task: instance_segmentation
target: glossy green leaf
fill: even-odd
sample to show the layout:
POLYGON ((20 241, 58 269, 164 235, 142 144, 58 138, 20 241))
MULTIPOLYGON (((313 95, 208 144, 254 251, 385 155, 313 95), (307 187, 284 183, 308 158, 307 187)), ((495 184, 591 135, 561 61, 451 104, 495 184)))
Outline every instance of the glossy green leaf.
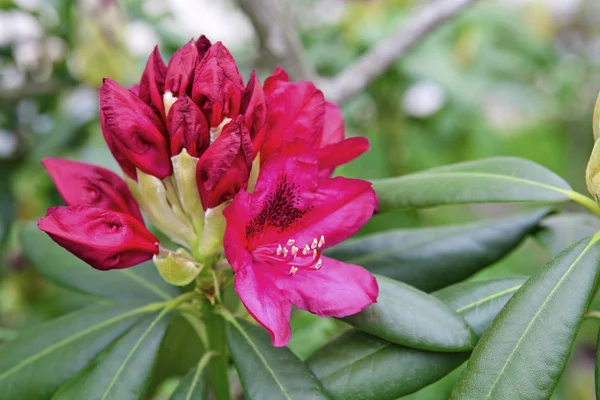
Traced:
POLYGON ((146 313, 153 311, 152 306, 143 306, 137 305, 104 305, 92 306, 41 325, 36 326, 27 331, 20 333, 17 339, 0 347, 0 392, 2 400, 47 399, 67 380, 77 373, 101 351, 146 313))
POLYGON ((456 352, 472 350, 476 343, 475 335, 465 320, 436 298, 406 284, 383 277, 377 276, 379 291, 378 300, 359 313, 347 317, 342 320, 363 331, 391 342, 413 348, 434 351, 456 352))
POLYGON ((184 376, 192 368, 197 364, 205 350, 200 338, 195 330, 185 318, 180 314, 175 313, 171 314, 168 328, 159 350, 155 368, 149 390, 152 392, 166 379, 177 376, 184 376))
POLYGON ((66 400, 75 399, 98 400, 116 399, 123 400, 137 400, 143 397, 153 366, 156 355, 167 326, 167 318, 165 318, 165 311, 148 317, 133 327, 80 374, 70 381, 54 396, 52 400, 66 400))
POLYGON ((569 193, 572 189, 562 178, 536 163, 523 159, 508 157, 497 157, 467 162, 436 168, 405 176, 374 181, 373 186, 379 198, 379 211, 395 208, 420 208, 451 204, 517 202, 561 202, 569 200, 569 193))
POLYGON ((342 336, 326 345, 307 359, 306 363, 334 399, 366 399, 391 400, 414 392, 438 380, 456 368, 469 357, 469 353, 448 353, 424 351, 396 345, 357 330, 346 331, 342 336))
POLYGON ((431 294, 441 300, 463 317, 471 327, 477 336, 480 337, 507 302, 522 285, 528 279, 525 277, 511 277, 507 278, 497 278, 462 282, 443 289, 431 294))
POLYGON ((517 247, 527 235, 535 231, 541 220, 548 214, 548 210, 539 210, 534 212, 495 220, 458 225, 429 228, 403 229, 379 233, 346 241, 327 251, 328 256, 350 263, 361 265, 374 273, 383 275, 404 282, 424 291, 433 291, 463 280, 484 268, 496 262, 517 247))
POLYGON ((543 220, 540 226, 541 229, 536 233, 536 238, 554 257, 569 246, 578 241, 594 234, 600 230, 600 219, 597 218, 587 213, 576 213, 563 213, 551 216, 543 220))
POLYGON ((116 299, 157 301, 158 300, 167 300, 180 294, 177 288, 164 282, 151 262, 144 263, 131 268, 106 271, 96 270, 67 251, 50 239, 48 235, 38 229, 35 223, 30 223, 24 227, 21 233, 21 242, 25 254, 40 274, 60 285, 86 293, 98 296, 116 299))
POLYGON ((456 400, 481 399, 549 399, 564 370, 584 314, 593 295, 597 279, 600 255, 600 235, 596 235, 591 239, 585 239, 572 246, 550 262, 519 289, 484 334, 454 390, 451 398, 456 400))
POLYGON ((203 400, 207 397, 206 394, 207 389, 206 384, 206 373, 205 369, 211 355, 207 353, 202 358, 196 367, 192 368, 184 378, 180 382, 175 391, 170 398, 170 400, 203 400))
POLYGON ((327 399, 325 392, 318 381, 302 361, 297 358, 290 350, 284 347, 273 347, 268 333, 262 328, 253 325, 243 320, 237 320, 234 322, 227 322, 227 339, 233 359, 236 365, 244 391, 246 400, 311 399, 327 399))
MULTIPOLYGON (((391 400, 414 392, 440 379, 463 363, 468 357, 470 353, 448 353, 424 351, 396 345, 356 330, 351 330, 314 353, 306 362, 328 392, 336 399, 373 398, 380 400, 391 400)), ((493 320, 510 296, 513 289, 522 279, 504 278, 473 282, 473 285, 467 286, 463 282, 435 294, 442 298, 468 321, 474 323, 477 333, 486 330, 486 324, 493 320)))

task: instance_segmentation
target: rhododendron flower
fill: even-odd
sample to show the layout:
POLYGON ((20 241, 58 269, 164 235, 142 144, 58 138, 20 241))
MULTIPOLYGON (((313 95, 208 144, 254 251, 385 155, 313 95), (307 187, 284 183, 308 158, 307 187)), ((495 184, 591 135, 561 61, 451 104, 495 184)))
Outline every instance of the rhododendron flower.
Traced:
POLYGON ((320 315, 344 316, 359 311, 377 298, 376 282, 364 269, 320 256, 322 249, 351 235, 371 216, 376 198, 367 182, 330 177, 335 167, 353 159, 368 149, 366 138, 345 138, 342 115, 336 105, 325 101, 323 93, 310 82, 289 82, 286 72, 279 68, 262 85, 253 71, 245 85, 231 53, 219 42, 213 44, 203 36, 175 51, 168 64, 164 63, 157 48, 151 53, 138 85, 126 88, 106 77, 100 89, 100 123, 106 143, 125 174, 125 181, 106 169, 87 164, 51 158, 42 161, 68 206, 50 209, 38 225, 58 243, 97 269, 125 268, 152 258, 164 279, 172 284, 184 285, 192 281, 207 263, 213 263, 223 251, 224 232, 228 223, 227 257, 236 271, 236 287, 248 309, 273 333, 275 343, 280 345, 289 339, 288 317, 292 303, 320 315), (160 247, 157 239, 146 229, 140 209, 154 226, 182 247, 172 251, 160 247), (315 290, 330 288, 320 299, 302 283, 314 276, 315 290), (234 232, 245 229, 253 231, 236 242, 234 232), (270 290, 253 300, 252 287, 270 290), (222 211, 237 194, 237 199, 229 209, 227 221, 222 211), (279 302, 279 309, 267 300, 270 295, 279 302), (337 296, 348 297, 337 305, 333 299, 337 296), (283 274, 266 273, 287 269, 283 274), (348 289, 355 294, 346 296, 348 289))
POLYGON ((369 144, 367 139, 363 137, 345 138, 343 118, 337 106, 333 103, 325 101, 323 94, 312 82, 290 82, 287 74, 283 69, 278 67, 273 74, 265 81, 264 88, 268 110, 268 119, 266 133, 266 138, 260 150, 262 161, 266 160, 272 152, 276 151, 282 146, 298 138, 302 138, 316 150, 319 164, 320 176, 331 176, 335 167, 351 161, 369 149, 369 144))
POLYGON ((150 259, 159 252, 158 239, 145 228, 139 209, 125 182, 111 171, 90 164, 53 158, 49 158, 42 161, 68 206, 50 208, 45 217, 39 220, 38 227, 47 233, 56 242, 95 268, 103 270, 133 266, 150 259))
MULTIPOLYGON (((319 178, 317 155, 287 149, 271 156, 262 167, 254 193, 250 194, 242 190, 224 211, 227 224, 224 242, 225 254, 235 273, 235 289, 250 314, 269 331, 275 346, 286 346, 291 336, 289 321, 292 304, 320 316, 342 317, 359 312, 377 299, 378 289, 375 278, 362 267, 344 263, 322 255, 322 251, 354 234, 373 214, 377 200, 369 182, 343 178, 319 178)), ((290 146, 297 147, 304 145, 296 140, 290 146)))

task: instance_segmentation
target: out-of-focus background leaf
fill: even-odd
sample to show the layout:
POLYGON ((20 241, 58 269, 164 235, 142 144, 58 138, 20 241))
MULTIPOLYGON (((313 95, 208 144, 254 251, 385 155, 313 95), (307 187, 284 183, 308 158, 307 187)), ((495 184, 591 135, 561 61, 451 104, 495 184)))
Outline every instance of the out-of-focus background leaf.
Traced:
MULTIPOLYGON (((368 179, 392 177, 437 166, 485 157, 510 155, 532 160, 563 177, 576 190, 585 191, 584 168, 592 146, 591 119, 594 101, 600 86, 600 4, 595 0, 498 0, 481 2, 428 37, 366 89, 343 104, 347 135, 365 135, 371 140, 371 152, 337 171, 341 174, 368 179)), ((189 39, 204 33, 213 41, 220 40, 233 51, 245 77, 256 67, 262 80, 270 71, 260 61, 258 44, 250 21, 233 1, 186 0, 0 0, 0 343, 15 336, 26 327, 89 305, 94 299, 56 285, 42 278, 23 254, 22 231, 26 223, 43 215, 47 207, 62 202, 39 162, 42 157, 57 156, 89 161, 112 168, 117 167, 102 141, 97 114, 97 88, 106 75, 127 86, 136 82, 155 43, 166 58, 189 39)), ((371 46, 403 24, 422 0, 327 0, 287 1, 285 8, 293 18, 311 63, 321 76, 333 76, 371 46)), ((359 234, 402 228, 445 225, 506 216, 524 208, 516 205, 483 205, 479 206, 446 206, 431 210, 395 211, 375 216, 359 234)), ((558 250, 548 245, 565 247, 581 237, 552 233, 559 224, 549 222, 538 235, 539 241, 528 239, 508 256, 477 276, 530 275, 558 250)), ((584 322, 572 359, 553 399, 593 399, 594 323, 584 322)), ((291 348, 302 359, 323 343, 341 333, 344 325, 299 312, 292 322, 295 334, 291 348)), ((459 374, 454 373, 409 399, 446 399, 459 374)), ((561 209, 581 211, 569 203, 561 209)))

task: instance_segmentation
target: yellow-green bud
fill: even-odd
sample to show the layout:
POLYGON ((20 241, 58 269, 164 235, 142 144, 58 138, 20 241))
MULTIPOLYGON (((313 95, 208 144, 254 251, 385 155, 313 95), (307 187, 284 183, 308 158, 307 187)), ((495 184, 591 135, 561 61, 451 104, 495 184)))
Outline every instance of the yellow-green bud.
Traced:
POLYGON ((600 195, 600 143, 600 94, 598 95, 593 115, 593 119, 592 123, 595 142, 586 170, 586 182, 589 192, 596 200, 598 203, 600 195))
POLYGON ((154 255, 153 260, 162 278, 168 283, 179 286, 185 286, 194 280, 201 270, 201 265, 194 262, 184 257, 169 252, 166 256, 158 255, 154 255))
POLYGON ((588 190, 592 196, 596 199, 597 203, 599 201, 600 193, 600 140, 597 140, 593 148, 586 170, 586 182, 588 190))

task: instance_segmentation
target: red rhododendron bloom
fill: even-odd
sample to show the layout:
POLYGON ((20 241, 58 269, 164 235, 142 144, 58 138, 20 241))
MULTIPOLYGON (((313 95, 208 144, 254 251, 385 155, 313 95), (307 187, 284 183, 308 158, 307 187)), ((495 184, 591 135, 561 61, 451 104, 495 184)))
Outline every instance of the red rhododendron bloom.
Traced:
MULTIPOLYGON (((376 204, 376 198, 369 182, 343 178, 319 178, 317 156, 293 150, 274 154, 263 164, 254 194, 241 191, 224 211, 227 224, 224 241, 225 254, 235 273, 235 289, 250 314, 269 331, 275 346, 286 346, 291 336, 289 321, 292 304, 321 316, 344 317, 358 312, 377 300, 378 290, 375 278, 362 267, 341 262, 321 255, 322 251, 354 234, 373 214, 376 204)), ((303 146, 298 141, 290 146, 303 146)))
POLYGON ((253 71, 246 85, 229 50, 203 37, 178 49, 168 63, 164 63, 157 48, 150 55, 139 84, 127 89, 107 77, 100 89, 100 123, 108 146, 127 177, 127 183, 109 170, 84 163, 50 158, 42 161, 68 206, 51 208, 38 224, 52 239, 95 268, 103 270, 129 267, 152 258, 164 280, 177 285, 186 285, 194 280, 204 263, 217 259, 223 250, 235 273, 235 289, 251 314, 270 331, 275 346, 286 345, 291 335, 289 321, 292 304, 321 316, 343 317, 358 312, 376 300, 378 292, 376 280, 361 267, 340 262, 321 255, 322 251, 355 233, 372 215, 377 203, 370 182, 331 177, 334 168, 353 159, 368 149, 366 138, 345 138, 342 116, 337 106, 325 100, 322 92, 309 82, 289 82, 286 72, 279 68, 262 85, 253 71), (140 208, 154 225, 183 248, 172 251, 161 249, 155 236, 145 228, 140 208))

